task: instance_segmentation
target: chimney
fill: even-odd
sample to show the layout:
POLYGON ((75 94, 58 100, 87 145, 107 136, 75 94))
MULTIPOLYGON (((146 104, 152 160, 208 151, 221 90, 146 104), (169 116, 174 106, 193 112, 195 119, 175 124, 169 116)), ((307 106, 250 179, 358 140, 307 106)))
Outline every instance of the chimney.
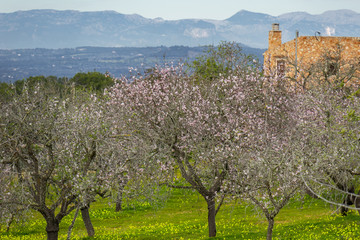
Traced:
POLYGON ((279 31, 279 23, 273 23, 272 26, 272 31, 279 31))
POLYGON ((280 47, 282 43, 281 38, 281 31, 279 29, 279 23, 273 23, 272 25, 272 29, 273 30, 269 31, 269 49, 273 49, 277 47, 280 47))

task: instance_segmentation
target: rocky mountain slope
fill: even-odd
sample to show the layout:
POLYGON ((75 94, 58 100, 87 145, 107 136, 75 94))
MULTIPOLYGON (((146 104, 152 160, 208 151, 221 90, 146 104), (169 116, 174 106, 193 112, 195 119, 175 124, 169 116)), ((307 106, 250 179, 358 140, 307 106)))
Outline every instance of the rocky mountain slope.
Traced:
POLYGON ((20 11, 12 13, 0 13, 0 49, 39 48, 72 48, 80 46, 119 47, 168 46, 180 45, 189 46, 197 46, 211 44, 216 44, 220 41, 236 41, 255 48, 267 48, 268 34, 272 23, 276 22, 280 23, 280 28, 283 32, 283 42, 294 38, 296 29, 300 31, 300 35, 314 35, 317 30, 323 35, 346 36, 360 36, 360 14, 349 10, 329 11, 319 15, 313 15, 303 12, 296 12, 275 16, 242 10, 225 20, 197 19, 165 20, 160 18, 152 19, 145 18, 139 15, 128 15, 110 11, 90 12, 43 10, 33 10, 29 11, 20 11))

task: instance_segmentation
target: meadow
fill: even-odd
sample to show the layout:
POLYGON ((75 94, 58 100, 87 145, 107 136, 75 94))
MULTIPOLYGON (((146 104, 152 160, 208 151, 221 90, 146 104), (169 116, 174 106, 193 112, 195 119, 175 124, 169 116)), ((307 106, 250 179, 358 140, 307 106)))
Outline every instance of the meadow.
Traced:
MULTIPOLYGON (((92 239, 204 239, 208 239, 207 218, 207 208, 204 200, 198 193, 182 189, 174 189, 161 204, 152 204, 146 201, 136 202, 125 202, 122 212, 114 212, 114 206, 106 199, 100 199, 91 205, 90 214, 95 230, 95 235, 92 239)), ((275 219, 273 239, 357 239, 360 234, 360 217, 357 212, 352 211, 346 216, 339 215, 337 209, 326 204, 320 200, 299 196, 283 209, 275 219)), ((216 217, 217 227, 217 239, 266 239, 267 222, 261 213, 248 204, 240 201, 232 200, 224 204, 216 217)), ((33 215, 24 221, 13 224, 7 234, 5 226, 1 226, 0 239, 12 239, 25 240, 46 239, 45 222, 39 214, 33 211, 33 215)), ((89 239, 82 221, 81 216, 78 216, 73 230, 71 239, 89 239)), ((66 239, 68 228, 72 221, 74 212, 61 221, 59 239, 66 239)))

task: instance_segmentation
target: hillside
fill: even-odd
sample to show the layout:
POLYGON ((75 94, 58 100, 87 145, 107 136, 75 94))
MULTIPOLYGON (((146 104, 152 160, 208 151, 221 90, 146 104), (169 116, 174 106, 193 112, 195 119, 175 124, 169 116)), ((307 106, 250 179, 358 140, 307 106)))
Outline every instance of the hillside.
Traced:
POLYGON ((283 33, 283 40, 287 41, 293 38, 296 30, 300 30, 300 35, 313 35, 317 31, 321 32, 324 36, 330 34, 338 36, 360 36, 360 14, 349 10, 329 11, 319 15, 313 15, 303 12, 295 12, 276 16, 260 13, 256 13, 243 10, 224 20, 198 19, 167 20, 159 18, 151 19, 136 15, 129 15, 118 13, 114 11, 85 12, 73 11, 39 10, 21 11, 11 13, 0 13, 0 49, 41 48, 74 48, 80 46, 123 47, 174 46, 174 45, 197 46, 219 43, 221 41, 236 41, 255 48, 267 48, 268 31, 271 27, 271 23, 278 22, 283 33))
MULTIPOLYGON (((189 61, 193 60, 205 51, 207 47, 192 47, 178 46, 168 47, 162 46, 160 47, 149 47, 143 48, 127 47, 121 48, 107 47, 83 47, 63 49, 42 49, 44 48, 30 49, 0 50, 0 82, 12 82, 33 76, 42 75, 47 76, 51 75, 59 77, 71 77, 80 72, 98 71, 104 73, 108 72, 115 77, 128 74, 129 67, 137 68, 144 70, 155 66, 155 64, 174 63, 189 61)), ((256 49, 243 46, 243 53, 253 55, 262 62, 262 57, 263 49, 256 49)))

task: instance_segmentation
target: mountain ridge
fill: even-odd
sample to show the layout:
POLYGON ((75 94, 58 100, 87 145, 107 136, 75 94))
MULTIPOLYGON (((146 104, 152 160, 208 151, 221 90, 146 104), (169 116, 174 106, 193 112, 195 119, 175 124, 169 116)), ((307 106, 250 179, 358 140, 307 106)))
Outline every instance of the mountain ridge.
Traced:
POLYGON ((216 44, 222 41, 236 41, 255 48, 267 48, 268 34, 272 23, 276 22, 280 23, 280 28, 283 32, 283 42, 293 39, 296 30, 300 30, 300 35, 312 35, 318 31, 324 34, 330 33, 336 36, 360 36, 360 13, 346 9, 327 11, 321 14, 310 14, 306 12, 295 12, 282 14, 278 16, 272 16, 268 14, 241 10, 224 20, 204 19, 190 19, 168 20, 160 18, 146 18, 138 14, 123 14, 112 10, 84 12, 75 10, 61 10, 47 9, 43 10, 36 9, 25 11, 18 11, 11 13, 0 13, 0 49, 50 48, 54 49, 63 48, 72 48, 80 46, 124 47, 172 46, 177 45, 196 46, 216 44))

